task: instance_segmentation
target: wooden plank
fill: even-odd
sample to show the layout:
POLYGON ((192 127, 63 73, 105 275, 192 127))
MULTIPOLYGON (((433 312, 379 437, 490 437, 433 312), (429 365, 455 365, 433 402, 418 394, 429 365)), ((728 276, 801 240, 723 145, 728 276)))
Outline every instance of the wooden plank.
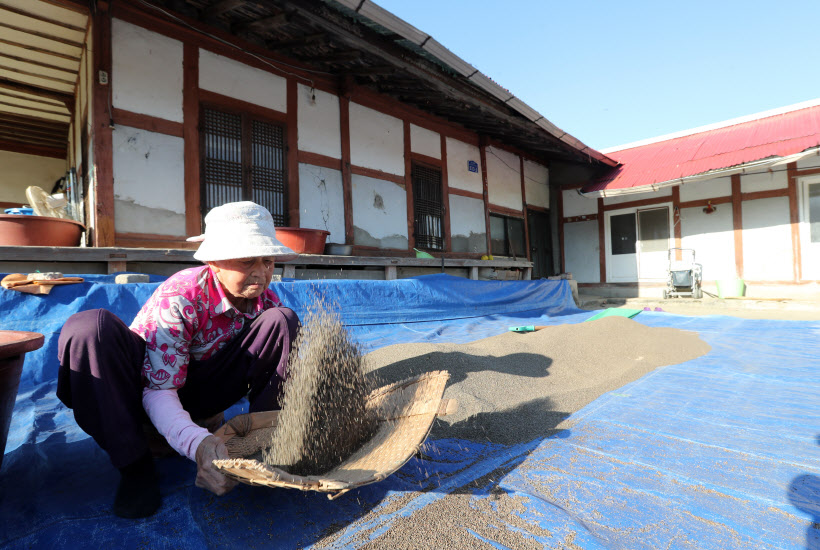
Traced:
POLYGON ((287 143, 286 156, 289 224, 294 227, 300 227, 300 196, 298 148, 298 81, 292 77, 287 78, 287 117, 286 134, 287 143))
POLYGON ((109 73, 109 85, 101 85, 98 78, 93 78, 92 103, 92 123, 91 140, 94 152, 94 165, 95 203, 91 206, 94 210, 94 226, 92 230, 93 246, 104 247, 113 245, 115 241, 114 214, 112 130, 110 124, 109 108, 111 97, 110 83, 115 76, 111 70, 111 19, 107 10, 98 5, 98 10, 94 15, 93 29, 94 75, 99 75, 101 70, 109 73))
POLYGON ((449 194, 454 195, 467 197, 476 199, 484 201, 484 194, 470 191, 456 188, 449 187, 449 194))
POLYGON ((54 99, 46 99, 35 96, 29 93, 25 93, 4 89, 0 85, 0 96, 7 98, 11 98, 20 99, 25 101, 37 103, 54 107, 61 108, 59 107, 65 108, 65 102, 56 103, 54 99))
POLYGON ((406 194, 406 218, 408 241, 408 250, 412 249, 416 246, 415 239, 415 218, 412 173, 411 140, 411 130, 409 121, 403 121, 404 170, 405 174, 402 180, 406 194))
POLYGON ((40 73, 24 70, 6 65, 0 64, 0 69, 2 69, 5 74, 12 73, 27 76, 59 83, 67 85, 74 86, 76 79, 66 79, 40 73))
MULTIPOLYGON (((385 172, 380 170, 359 166, 351 165, 351 172, 354 174, 391 182, 396 183, 404 187, 407 183, 406 176, 402 176, 385 172)), ((406 157, 406 161, 409 161, 409 157, 406 157)))
POLYGON ((605 227, 606 219, 604 214, 605 210, 605 207, 603 198, 598 198, 598 211, 597 215, 598 221, 599 260, 599 279, 601 283, 605 283, 607 279, 606 268, 606 238, 605 227))
POLYGON ((12 46, 24 49, 33 52, 56 57, 63 59, 79 62, 81 58, 81 54, 73 55, 63 53, 18 42, 2 38, 0 38, 0 44, 12 46))
POLYGON ((397 267, 394 265, 387 265, 389 266, 385 266, 385 280, 396 280, 397 278, 397 267))
POLYGON ((185 237, 154 234, 135 233, 127 232, 115 232, 115 246, 125 248, 148 248, 171 249, 181 249, 196 250, 200 243, 196 242, 187 242, 185 237))
POLYGON ((37 21, 43 22, 76 32, 85 33, 86 29, 57 20, 46 17, 40 14, 27 11, 4 4, 0 7, 4 11, 12 13, 33 19, 37 21))
POLYGON ((245 0, 219 0, 212 5, 204 9, 203 16, 210 18, 216 18, 245 4, 245 0))
POLYGON ((443 164, 441 159, 418 153, 410 151, 410 157, 413 161, 428 165, 435 168, 441 168, 443 164))
POLYGON ((186 228, 186 235, 195 236, 203 233, 202 222, 200 167, 199 120, 199 49, 194 45, 186 42, 183 47, 183 127, 184 149, 184 185, 186 228))
POLYGON ((37 117, 10 113, 0 112, 0 121, 9 122, 21 127, 43 128, 51 131, 68 133, 69 128, 69 124, 59 121, 37 117))
POLYGON ((0 20, 0 27, 34 36, 77 48, 82 50, 84 46, 83 43, 52 34, 38 31, 29 28, 21 27, 7 23, 6 21, 0 20))
POLYGON ((340 115, 341 149, 342 161, 341 170, 342 174, 345 239, 346 244, 354 244, 352 201, 352 177, 350 161, 351 157, 349 114, 349 106, 350 100, 349 95, 343 95, 339 99, 340 115))
POLYGON ((519 218, 525 218, 524 211, 497 205, 491 204, 488 207, 489 213, 497 214, 519 218))
POLYGON ((115 124, 132 127, 139 129, 173 136, 183 138, 184 136, 184 124, 179 122, 171 121, 153 116, 129 111, 115 107, 113 110, 113 119, 115 124))
POLYGON ((793 275, 796 282, 802 280, 802 266, 800 234, 800 224, 798 192, 797 162, 792 162, 787 164, 788 193, 789 203, 791 234, 793 258, 793 275))
POLYGON ((444 226, 444 250, 448 251, 452 250, 451 233, 450 205, 449 200, 449 181, 447 161, 447 156, 446 137, 440 134, 441 167, 442 185, 442 200, 444 211, 444 218, 443 222, 444 226))
POLYGON ((342 160, 325 155, 301 150, 298 153, 298 162, 341 171, 342 169, 342 160))
POLYGON ((250 114, 254 116, 271 120, 280 123, 287 124, 287 113, 281 112, 248 102, 220 94, 206 90, 200 88, 199 93, 200 102, 221 108, 250 114))
POLYGON ((60 65, 56 65, 35 59, 10 54, 10 53, 5 52, 0 53, 0 57, 36 66, 68 73, 74 76, 77 74, 77 69, 70 69, 60 65))
POLYGON ((743 278, 743 251, 742 228, 742 208, 741 185, 740 174, 733 174, 731 177, 732 201, 733 225, 733 230, 735 253, 735 258, 736 274, 738 278, 743 278))
POLYGON ((765 199, 770 198, 785 197, 789 195, 789 191, 788 187, 781 189, 774 189, 762 191, 745 193, 741 193, 741 200, 743 201, 765 199))
POLYGON ((672 198, 669 196, 664 196, 660 197, 656 197, 615 204, 604 204, 604 211, 633 208, 672 202, 672 198))
POLYGON ((680 209, 693 208, 702 208, 707 207, 710 203, 714 206, 722 204, 728 204, 732 202, 732 196, 726 196, 724 197, 720 197, 708 199, 701 199, 683 202, 680 202, 679 205, 680 209))

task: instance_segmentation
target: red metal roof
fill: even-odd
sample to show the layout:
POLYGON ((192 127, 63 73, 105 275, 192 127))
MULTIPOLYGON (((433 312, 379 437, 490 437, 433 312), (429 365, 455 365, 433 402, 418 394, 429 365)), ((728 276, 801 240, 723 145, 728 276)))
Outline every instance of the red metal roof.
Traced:
POLYGON ((663 183, 720 169, 733 167, 768 158, 789 156, 820 145, 820 104, 795 110, 755 119, 665 140, 605 153, 622 164, 603 177, 585 186, 582 191, 586 193, 605 190, 621 190, 663 183))

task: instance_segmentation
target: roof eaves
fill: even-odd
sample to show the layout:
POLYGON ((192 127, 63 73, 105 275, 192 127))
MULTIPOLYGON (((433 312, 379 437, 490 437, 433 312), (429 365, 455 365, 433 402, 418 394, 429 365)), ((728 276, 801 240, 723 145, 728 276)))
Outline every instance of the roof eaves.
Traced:
POLYGON ((510 107, 531 122, 536 124, 555 138, 592 159, 613 167, 619 165, 617 161, 586 145, 576 138, 565 132, 550 122, 546 118, 467 62, 449 50, 431 36, 421 31, 370 0, 325 0, 328 4, 336 3, 402 37, 435 57, 439 62, 467 79, 474 85, 510 107))

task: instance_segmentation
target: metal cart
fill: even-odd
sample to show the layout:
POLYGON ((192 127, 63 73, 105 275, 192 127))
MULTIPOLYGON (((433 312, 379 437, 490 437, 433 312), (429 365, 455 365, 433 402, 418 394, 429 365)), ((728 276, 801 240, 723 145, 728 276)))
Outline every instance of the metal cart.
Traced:
POLYGON ((695 249, 669 248, 668 253, 667 288, 663 292, 663 299, 675 297, 690 296, 695 299, 701 299, 703 295, 701 287, 702 281, 702 265, 695 262, 695 249), (677 252, 680 252, 681 259, 677 259, 677 252))

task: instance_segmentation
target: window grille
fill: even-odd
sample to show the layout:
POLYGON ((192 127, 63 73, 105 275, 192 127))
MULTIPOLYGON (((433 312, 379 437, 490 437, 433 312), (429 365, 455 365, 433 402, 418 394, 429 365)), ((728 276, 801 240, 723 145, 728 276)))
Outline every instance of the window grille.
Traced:
POLYGON ((415 242, 417 248, 432 250, 443 250, 443 215, 441 170, 413 164, 412 172, 415 242))
POLYGON ((251 118, 248 114, 233 113, 205 107, 200 120, 202 146, 202 201, 203 215, 215 207, 230 202, 249 200, 266 207, 272 215, 276 226, 286 226, 288 222, 284 130, 282 126, 262 120, 251 118))

